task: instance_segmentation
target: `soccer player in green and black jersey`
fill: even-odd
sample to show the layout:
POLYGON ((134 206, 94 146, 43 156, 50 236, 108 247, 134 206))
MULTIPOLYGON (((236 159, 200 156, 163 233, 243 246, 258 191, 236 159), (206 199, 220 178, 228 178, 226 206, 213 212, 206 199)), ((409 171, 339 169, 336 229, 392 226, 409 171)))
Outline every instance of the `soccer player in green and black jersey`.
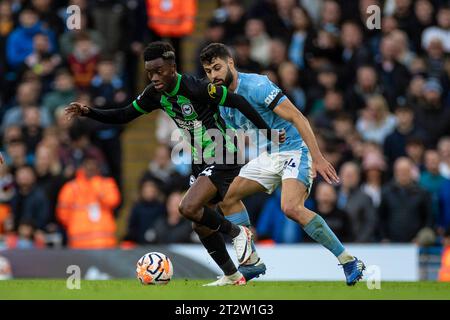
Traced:
MULTIPOLYGON (((215 203, 223 199, 232 181, 239 173, 241 166, 237 163, 226 163, 225 159, 237 159, 237 148, 232 138, 226 134, 225 123, 221 117, 218 106, 225 105, 237 108, 260 129, 264 129, 270 132, 270 128, 260 116, 243 97, 227 91, 226 86, 218 86, 193 77, 176 73, 175 51, 170 44, 163 42, 152 42, 144 51, 145 68, 151 83, 129 106, 116 109, 97 109, 75 102, 66 108, 66 113, 70 118, 74 116, 85 116, 106 123, 123 124, 159 108, 171 117, 180 129, 187 130, 191 147, 193 161, 192 172, 195 179, 180 204, 181 215, 194 222, 196 228, 207 227, 218 232, 201 240, 205 247, 227 276, 237 285, 245 284, 246 280, 237 269, 227 253, 215 256, 214 252, 225 252, 216 246, 224 246, 223 241, 218 241, 216 237, 222 237, 221 233, 231 235, 239 260, 249 259, 251 252, 251 231, 247 228, 233 224, 213 210, 207 207, 208 204, 215 203), (213 129, 221 134, 222 141, 213 140, 207 131, 213 129), (224 159, 212 163, 208 160, 215 157, 217 152, 222 152, 224 159)), ((280 143, 285 139, 282 132, 279 137, 280 143)))

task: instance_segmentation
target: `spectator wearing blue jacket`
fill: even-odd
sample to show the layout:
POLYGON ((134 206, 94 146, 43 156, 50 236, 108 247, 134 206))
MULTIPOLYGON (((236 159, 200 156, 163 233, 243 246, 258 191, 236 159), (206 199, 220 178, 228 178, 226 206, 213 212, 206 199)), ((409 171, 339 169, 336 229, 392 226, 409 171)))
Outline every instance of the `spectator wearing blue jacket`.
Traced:
POLYGON ((446 179, 444 179, 446 180, 442 183, 441 188, 439 195, 440 215, 438 221, 438 228, 443 231, 450 229, 450 180, 446 179))
POLYGON ((39 19, 37 13, 31 9, 25 7, 19 16, 19 26, 12 31, 7 40, 6 49, 7 60, 10 66, 14 69, 20 66, 24 62, 25 58, 33 52, 33 38, 36 34, 41 33, 46 34, 50 41, 50 52, 53 53, 56 48, 56 40, 54 32, 44 27, 39 19))

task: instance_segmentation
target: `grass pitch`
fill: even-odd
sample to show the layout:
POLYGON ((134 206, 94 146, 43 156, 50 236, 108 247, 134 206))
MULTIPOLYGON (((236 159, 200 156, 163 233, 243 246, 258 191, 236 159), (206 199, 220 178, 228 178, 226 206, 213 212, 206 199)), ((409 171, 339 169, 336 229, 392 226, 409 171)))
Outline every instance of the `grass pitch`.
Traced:
POLYGON ((80 290, 69 290, 66 286, 66 280, 33 280, 24 279, 16 280, 0 281, 0 300, 21 299, 118 299, 122 300, 133 299, 162 300, 166 299, 173 300, 237 300, 241 299, 258 300, 266 300, 335 299, 450 299, 450 283, 424 282, 381 282, 381 290, 369 290, 365 282, 358 283, 355 287, 347 287, 344 282, 250 282, 246 286, 236 287, 201 287, 209 281, 197 280, 174 280, 166 286, 143 286, 136 280, 131 279, 123 280, 116 280, 94 281, 82 280, 80 290))

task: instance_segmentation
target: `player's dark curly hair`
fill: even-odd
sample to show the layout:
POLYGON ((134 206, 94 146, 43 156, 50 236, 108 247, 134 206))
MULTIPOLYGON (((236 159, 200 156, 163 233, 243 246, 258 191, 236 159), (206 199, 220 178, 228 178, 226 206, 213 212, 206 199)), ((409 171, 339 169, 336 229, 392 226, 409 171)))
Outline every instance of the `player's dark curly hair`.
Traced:
POLYGON ((200 60, 202 64, 211 64, 213 59, 220 58, 224 60, 227 60, 227 58, 232 57, 231 53, 227 46, 221 43, 212 43, 207 46, 203 48, 200 54, 200 60))
POLYGON ((156 41, 151 43, 145 48, 143 56, 144 56, 144 61, 148 61, 153 60, 160 58, 167 60, 175 61, 175 50, 171 44, 167 42, 160 41, 156 41))

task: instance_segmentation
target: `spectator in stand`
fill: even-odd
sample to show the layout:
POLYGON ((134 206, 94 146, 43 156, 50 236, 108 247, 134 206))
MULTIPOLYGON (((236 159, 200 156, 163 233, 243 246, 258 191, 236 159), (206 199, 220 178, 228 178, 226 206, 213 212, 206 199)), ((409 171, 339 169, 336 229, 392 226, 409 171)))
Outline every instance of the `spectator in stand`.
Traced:
POLYGON ((2 102, 6 103, 10 96, 12 96, 11 89, 13 89, 11 85, 11 79, 8 79, 7 75, 8 75, 9 68, 7 60, 6 47, 7 39, 10 34, 13 30, 15 26, 15 20, 13 14, 12 6, 9 2, 5 1, 1 1, 0 4, 0 76, 0 86, 2 89, 0 95, 0 120, 1 120, 3 112, 2 102))
POLYGON ((416 57, 415 53, 410 50, 410 45, 408 40, 408 36, 406 32, 399 30, 393 30, 390 35, 397 46, 396 51, 396 58, 398 62, 405 66, 410 70, 413 62, 416 57))
POLYGON ((237 67, 240 71, 250 73, 260 73, 261 69, 261 65, 255 61, 251 57, 251 51, 250 40, 244 36, 236 37, 233 43, 233 47, 235 51, 234 59, 237 67))
POLYGON ((445 230, 450 230, 450 180, 446 178, 442 185, 441 189, 439 193, 439 200, 440 214, 437 223, 438 229, 437 227, 438 234, 442 236, 445 230))
POLYGON ((360 189, 360 174, 361 176, 359 165, 353 162, 347 162, 341 167, 340 172, 341 184, 338 191, 337 206, 338 208, 347 212, 352 223, 354 239, 355 242, 373 242, 377 223, 376 219, 377 217, 376 211, 373 205, 371 198, 360 189))
POLYGON ((308 86, 307 93, 308 91, 308 104, 306 112, 309 115, 313 115, 320 111, 324 108, 324 98, 325 94, 329 91, 333 91, 337 90, 338 78, 337 73, 335 69, 331 64, 328 63, 321 66, 317 71, 316 78, 312 75, 308 76, 308 72, 302 74, 307 78, 311 78, 308 80, 306 79, 305 85, 308 86))
POLYGON ((417 137, 412 137, 407 140, 405 148, 406 152, 406 156, 411 159, 414 164, 413 175, 415 181, 419 180, 420 173, 425 169, 424 162, 425 146, 423 140, 417 137))
POLYGON ((394 106, 399 103, 406 97, 406 90, 409 84, 410 74, 408 70, 404 65, 397 61, 397 44, 392 36, 388 35, 383 37, 380 44, 380 55, 376 58, 376 63, 379 75, 379 79, 385 92, 386 98, 390 106, 394 106))
POLYGON ((45 112, 50 115, 53 123, 55 120, 55 110, 59 107, 68 105, 71 102, 76 100, 76 92, 73 77, 67 69, 61 69, 56 72, 54 83, 54 86, 50 92, 44 95, 43 100, 42 107, 45 112))
POLYGON ((26 165, 21 167, 17 168, 15 175, 15 179, 17 186, 17 191, 11 201, 11 205, 13 214, 13 220, 14 230, 19 231, 22 227, 34 230, 29 235, 32 239, 31 234, 36 230, 44 231, 50 217, 49 206, 49 202, 43 190, 36 183, 36 174, 31 166, 26 165))
POLYGON ((409 106, 403 105, 405 106, 398 106, 395 111, 396 121, 397 119, 396 129, 390 134, 386 138, 384 142, 384 154, 387 158, 390 167, 397 158, 401 157, 406 155, 406 143, 409 139, 413 137, 417 137, 422 138, 424 141, 426 137, 426 133, 418 127, 415 123, 415 117, 414 112, 409 106))
POLYGON ((168 146, 164 145, 159 145, 156 149, 153 159, 149 162, 148 170, 143 176, 154 177, 162 181, 161 189, 165 192, 170 191, 170 188, 177 185, 177 182, 179 182, 183 174, 179 172, 176 165, 172 162, 171 155, 171 150, 168 146))
POLYGON ((438 145, 438 150, 440 157, 439 171, 442 176, 447 179, 450 179, 450 136, 443 136, 439 141, 437 147, 438 145))
POLYGON ((57 208, 57 216, 58 220, 64 228, 68 237, 68 246, 73 249, 101 249, 114 248, 116 245, 116 224, 113 211, 119 204, 121 197, 117 186, 112 178, 106 178, 101 175, 99 163, 95 157, 87 157, 83 159, 81 168, 77 170, 75 179, 64 184, 58 197, 57 208))
POLYGON ((306 9, 297 6, 292 9, 291 15, 292 14, 293 33, 291 38, 289 47, 288 51, 289 59, 301 70, 305 68, 305 43, 311 39, 309 39, 312 35, 313 28, 311 19, 306 9))
POLYGON ((280 78, 280 86, 283 91, 300 111, 305 112, 306 106, 306 102, 305 93, 299 85, 299 73, 297 68, 295 64, 289 61, 286 61, 280 65, 278 69, 278 73, 280 78))
POLYGON ((33 155, 35 151, 38 144, 42 139, 43 135, 43 129, 41 125, 40 116, 40 110, 36 107, 29 107, 24 110, 24 117, 22 129, 24 142, 26 143, 27 152, 33 155))
POLYGON ((154 243, 156 239, 155 225, 159 218, 164 216, 165 210, 162 193, 159 187, 162 183, 157 179, 142 179, 139 188, 139 199, 134 205, 131 211, 128 222, 128 230, 125 239, 140 244, 154 243))
POLYGON ((259 19, 255 18, 250 18, 247 22, 245 28, 245 34, 248 39, 250 39, 250 44, 251 48, 250 57, 264 67, 267 67, 270 63, 270 38, 266 31, 266 29, 263 21, 259 19))
POLYGON ((6 232, 6 230, 8 223, 11 224, 12 216, 10 201, 14 196, 16 191, 15 188, 14 177, 11 173, 9 167, 4 163, 0 160, 0 240, 6 232))
POLYGON ((55 70, 61 65, 62 61, 61 56, 55 52, 51 52, 51 49, 49 37, 47 34, 41 32, 34 35, 33 40, 33 51, 25 58, 24 63, 20 72, 23 73, 27 70, 29 70, 40 77, 41 81, 43 84, 43 92, 48 92, 50 88, 50 85, 54 78, 55 74, 55 70))
POLYGON ((36 12, 39 16, 40 21, 52 30, 57 34, 59 34, 63 31, 64 25, 63 21, 58 15, 56 9, 57 1, 47 0, 31 0, 31 6, 36 12))
POLYGON ((426 48, 426 53, 425 62, 427 69, 427 75, 431 78, 435 78, 439 79, 445 75, 445 70, 444 68, 446 60, 446 53, 444 48, 444 44, 441 39, 437 38, 431 39, 426 48))
POLYGON ((450 8, 448 5, 444 5, 439 8, 437 15, 437 26, 435 25, 431 26, 424 30, 422 34, 422 44, 423 48, 427 48, 430 42, 434 39, 440 39, 442 44, 445 46, 445 52, 450 53, 450 42, 448 41, 450 26, 450 8))
POLYGON ((450 115, 450 108, 445 108, 442 103, 442 96, 443 90, 440 82, 436 79, 429 79, 424 86, 424 102, 414 107, 418 126, 425 130, 428 135, 427 145, 434 146, 439 138, 446 132, 450 115))
POLYGON ((395 6, 393 14, 393 17, 397 20, 399 29, 407 32, 408 36, 411 36, 412 32, 414 29, 415 20, 414 17, 414 13, 411 0, 395 0, 395 6))
POLYGON ((24 8, 19 15, 19 26, 13 30, 8 38, 6 47, 8 63, 13 68, 19 67, 21 63, 23 63, 28 55, 32 53, 33 49, 33 37, 39 33, 43 33, 47 35, 50 41, 50 52, 54 52, 56 48, 55 36, 53 32, 43 25, 35 11, 29 8, 24 8))
POLYGON ((428 0, 419 0, 414 3, 415 22, 413 26, 410 38, 413 45, 413 50, 418 53, 422 51, 421 44, 421 37, 424 30, 431 26, 436 24, 433 4, 428 0))
POLYGON ((103 153, 98 148, 93 145, 89 138, 89 134, 87 124, 81 121, 77 121, 69 128, 70 145, 62 147, 60 151, 60 157, 62 164, 66 171, 65 175, 70 177, 69 172, 73 175, 83 162, 84 158, 88 157, 96 159, 96 163, 101 169, 102 173, 108 172, 103 153))
POLYGON ((440 160, 439 153, 435 150, 430 149, 425 152, 425 170, 421 173, 419 183, 421 187, 429 192, 431 196, 433 215, 433 220, 437 222, 439 219, 440 214, 439 199, 439 194, 446 180, 439 172, 439 166, 440 160))
MULTIPOLYGON (((11 174, 10 169, 5 163, 1 163, 0 168, 0 201, 2 209, 1 210, 4 208, 3 205, 8 206, 8 204, 14 195, 15 193, 14 176, 11 174)), ((4 217, 3 214, 3 210, 2 212, 2 217, 4 217)), ((0 224, 0 229, 1 227, 1 222, 0 224)))
POLYGON ((53 154, 51 149, 44 144, 40 144, 36 150, 35 170, 37 177, 37 184, 43 191, 49 203, 49 221, 52 225, 51 226, 47 225, 47 231, 56 231, 58 227, 55 224, 57 223, 56 214, 56 205, 59 192, 66 181, 63 175, 62 168, 58 158, 53 154))
MULTIPOLYGON (((2 123, 2 130, 11 125, 23 125, 24 111, 28 107, 33 106, 37 106, 40 92, 40 83, 34 82, 27 82, 21 83, 18 87, 16 97, 17 102, 17 106, 14 107, 8 110, 4 116, 2 123)), ((40 109, 41 116, 40 117, 42 127, 47 127, 50 123, 50 117, 44 110, 40 109)))
POLYGON ((179 204, 183 197, 183 193, 179 191, 174 191, 169 194, 166 205, 166 215, 161 217, 155 224, 155 229, 157 242, 162 244, 179 243, 199 242, 198 236, 192 229, 191 222, 183 217, 181 215, 179 211, 179 204))
MULTIPOLYGON (((212 19, 208 21, 205 33, 204 38, 200 43, 197 48, 195 57, 199 57, 201 50, 211 43, 223 42, 225 31, 224 25, 215 19, 212 19)), ((196 59, 196 74, 200 77, 204 77, 204 70, 202 65, 200 59, 196 59)))
POLYGON ((380 95, 369 97, 366 107, 357 121, 356 128, 363 138, 365 140, 375 142, 378 144, 382 145, 386 137, 394 131, 396 124, 396 117, 390 113, 388 107, 386 100, 380 95))
POLYGON ((12 126, 7 127, 4 131, 2 142, 2 147, 6 147, 10 142, 14 141, 23 140, 23 134, 21 126, 16 125, 12 125, 12 126))
POLYGON ((97 67, 98 72, 97 73, 92 80, 90 89, 93 102, 96 107, 103 108, 108 108, 122 106, 127 98, 123 82, 119 76, 114 61, 110 58, 105 57, 98 62, 97 67))
MULTIPOLYGON (((90 91, 93 103, 96 107, 108 109, 111 108, 117 108, 124 105, 127 98, 127 94, 123 82, 117 73, 116 67, 112 59, 107 58, 100 60, 97 67, 99 73, 92 79, 90 91)), ((122 184, 121 174, 122 170, 122 146, 120 136, 124 126, 106 124, 100 123, 96 121, 92 121, 93 143, 102 151, 105 156, 111 175, 115 180, 120 188, 122 184)))
POLYGON ((342 50, 342 60, 345 65, 342 78, 343 83, 353 83, 355 79, 357 69, 361 66, 371 63, 372 61, 370 53, 366 47, 364 46, 361 28, 359 26, 356 22, 347 21, 342 24, 341 36, 342 50))
POLYGON ((328 129, 332 129, 333 121, 335 121, 344 108, 343 96, 341 92, 334 90, 329 90, 325 93, 324 100, 324 108, 322 111, 318 111, 313 117, 315 126, 328 129))
POLYGON ((70 69, 74 77, 75 84, 77 88, 82 89, 87 89, 90 85, 92 80, 95 75, 97 63, 99 59, 99 48, 97 44, 95 44, 88 34, 84 33, 79 33, 76 38, 73 52, 67 57, 67 61, 70 69))
POLYGON ((221 22, 223 22, 224 26, 225 33, 224 37, 224 41, 229 44, 233 41, 234 37, 243 35, 244 34, 246 19, 245 13, 245 9, 242 4, 238 1, 234 0, 223 0, 222 3, 223 6, 215 12, 215 19, 221 22))
POLYGON ((104 52, 105 44, 105 40, 103 35, 97 30, 89 28, 88 24, 89 22, 89 16, 83 11, 81 11, 80 20, 80 29, 70 30, 63 33, 59 38, 59 42, 61 54, 65 59, 74 51, 76 40, 80 34, 87 34, 90 39, 98 46, 100 52, 104 52))
POLYGON ((426 71, 424 63, 422 59, 416 59, 414 63, 413 68, 417 68, 419 70, 414 71, 414 75, 410 82, 407 94, 407 97, 405 105, 411 106, 416 106, 422 104, 424 100, 424 91, 425 79, 424 75, 426 71))
POLYGON ((377 74, 375 69, 370 65, 363 65, 358 68, 356 72, 356 83, 349 85, 346 94, 346 102, 347 110, 352 116, 356 121, 362 109, 366 106, 368 98, 377 95, 383 94, 383 90, 379 83, 377 74))
POLYGON ((282 64, 283 62, 287 61, 287 47, 283 40, 279 38, 275 38, 270 41, 270 63, 268 67, 268 69, 272 70, 276 72, 278 68, 278 66, 282 64))
POLYGON ((25 142, 22 140, 11 140, 6 147, 5 162, 10 168, 13 175, 19 167, 27 165, 31 166, 33 164, 34 158, 33 154, 28 154, 27 151, 25 142))
POLYGON ((394 164, 394 179, 383 188, 381 203, 379 209, 379 218, 381 230, 381 237, 384 242, 414 242, 419 232, 425 228, 433 228, 433 216, 431 200, 430 196, 427 191, 418 186, 414 179, 412 174, 414 165, 410 159, 403 157, 399 157, 394 164))
POLYGON ((371 152, 365 154, 362 164, 363 172, 363 179, 364 181, 361 188, 372 200, 373 205, 378 208, 381 202, 382 187, 384 183, 384 177, 387 167, 385 162, 381 153, 371 152))
POLYGON ((278 38, 283 39, 284 42, 288 42, 290 37, 291 32, 292 20, 292 11, 296 5, 296 0, 276 0, 268 4, 268 7, 264 8, 262 14, 261 18, 263 19, 267 31, 272 38, 278 38))
POLYGON ((328 27, 339 28, 340 26, 341 12, 341 8, 338 2, 333 0, 324 0, 322 3, 320 22, 320 27, 328 27))
POLYGON ((338 238, 345 242, 354 241, 353 228, 352 222, 347 212, 342 210, 337 207, 337 193, 333 186, 324 182, 320 182, 317 186, 315 196, 316 208, 316 212, 320 214, 330 228, 331 228, 338 238))

